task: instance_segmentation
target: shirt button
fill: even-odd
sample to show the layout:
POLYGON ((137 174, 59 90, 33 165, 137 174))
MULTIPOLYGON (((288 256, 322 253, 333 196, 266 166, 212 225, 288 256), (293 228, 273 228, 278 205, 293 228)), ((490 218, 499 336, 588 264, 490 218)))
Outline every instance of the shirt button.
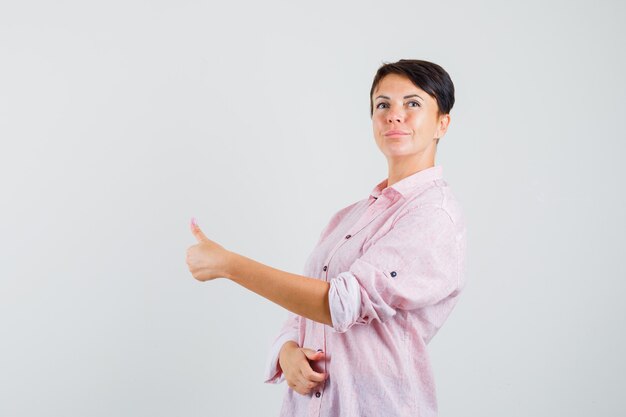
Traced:
POLYGON ((318 399, 321 395, 321 394, 319 391, 315 393, 315 395, 318 399))
POLYGON ((391 274, 392 277, 396 277, 397 274, 396 271, 392 271, 391 274))
POLYGON ((323 269, 323 271, 326 271, 327 270, 327 266, 324 266, 323 269))
POLYGON ((352 236, 349 234, 344 237, 347 239, 348 239, 352 236))

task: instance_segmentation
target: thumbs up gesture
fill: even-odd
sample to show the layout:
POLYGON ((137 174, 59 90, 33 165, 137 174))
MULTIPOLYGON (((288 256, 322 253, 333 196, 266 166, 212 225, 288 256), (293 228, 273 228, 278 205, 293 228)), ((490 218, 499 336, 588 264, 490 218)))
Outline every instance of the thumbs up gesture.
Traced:
POLYGON ((227 269, 229 256, 230 252, 215 242, 208 239, 198 226, 194 218, 192 218, 190 226, 192 234, 196 237, 197 243, 187 249, 186 262, 192 275, 199 281, 205 281, 220 277, 224 277, 227 269))

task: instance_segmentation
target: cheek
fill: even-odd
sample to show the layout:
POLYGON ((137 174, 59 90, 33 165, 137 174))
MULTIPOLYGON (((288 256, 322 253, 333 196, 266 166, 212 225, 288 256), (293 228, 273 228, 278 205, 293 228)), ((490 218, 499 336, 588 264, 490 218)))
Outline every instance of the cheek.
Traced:
POLYGON ((372 120, 372 127, 375 133, 377 133, 379 130, 380 132, 380 122, 376 116, 374 116, 374 117, 372 120))
POLYGON ((416 116, 412 118, 408 124, 416 131, 423 132, 429 130, 430 128, 429 124, 427 123, 421 115, 416 115, 416 116))
POLYGON ((384 115, 374 115, 373 119, 373 126, 378 129, 383 129, 383 127, 387 125, 386 119, 384 115))

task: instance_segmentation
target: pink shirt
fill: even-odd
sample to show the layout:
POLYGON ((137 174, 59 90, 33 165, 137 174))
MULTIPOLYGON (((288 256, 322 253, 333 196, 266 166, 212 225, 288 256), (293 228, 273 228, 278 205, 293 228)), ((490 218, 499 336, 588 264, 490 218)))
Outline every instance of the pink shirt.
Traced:
POLYGON ((287 386, 280 416, 341 416, 345 417, 368 416, 437 416, 437 406, 435 384, 426 346, 450 314, 465 283, 466 227, 462 210, 442 176, 442 167, 437 165, 407 177, 386 188, 387 179, 376 185, 369 196, 338 211, 322 232, 318 242, 305 264, 304 275, 330 282, 329 299, 332 327, 290 313, 273 345, 268 359, 265 383, 277 383, 285 380, 278 362, 278 351, 287 340, 297 341, 299 346, 326 352, 326 360, 311 362, 314 370, 328 373, 328 379, 308 395, 300 395, 287 386))

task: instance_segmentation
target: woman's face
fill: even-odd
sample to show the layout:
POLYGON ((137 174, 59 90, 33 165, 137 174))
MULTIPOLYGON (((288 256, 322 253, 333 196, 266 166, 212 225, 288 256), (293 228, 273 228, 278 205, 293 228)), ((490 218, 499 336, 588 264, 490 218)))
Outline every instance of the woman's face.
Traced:
POLYGON ((373 113, 372 117, 373 131, 377 145, 388 159, 396 159, 400 157, 413 156, 425 162, 430 158, 434 161, 436 138, 441 138, 447 129, 450 119, 449 115, 438 116, 438 106, 436 100, 424 91, 413 84, 407 77, 396 74, 389 74, 380 80, 373 94, 373 113))

